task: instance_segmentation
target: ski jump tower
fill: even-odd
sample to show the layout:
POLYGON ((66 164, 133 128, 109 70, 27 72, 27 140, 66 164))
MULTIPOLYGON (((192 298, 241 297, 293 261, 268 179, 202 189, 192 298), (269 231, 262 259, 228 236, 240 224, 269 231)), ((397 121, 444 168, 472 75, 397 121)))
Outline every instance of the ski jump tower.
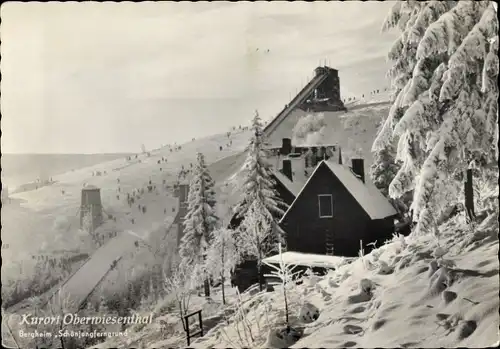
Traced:
POLYGON ((103 213, 100 192, 100 188, 90 185, 83 188, 81 194, 80 219, 80 227, 84 229, 84 225, 86 217, 90 218, 91 222, 90 224, 90 228, 92 232, 99 226, 103 223, 103 213))

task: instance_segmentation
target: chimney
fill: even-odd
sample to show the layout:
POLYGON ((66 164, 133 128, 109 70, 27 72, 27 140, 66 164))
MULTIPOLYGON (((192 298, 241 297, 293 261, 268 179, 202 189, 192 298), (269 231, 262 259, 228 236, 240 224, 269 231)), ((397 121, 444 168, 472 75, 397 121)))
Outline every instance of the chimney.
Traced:
POLYGON ((289 181, 293 181, 292 167, 291 160, 289 159, 285 159, 284 158, 283 163, 282 171, 285 176, 291 180, 289 181))
POLYGON ((466 172, 466 176, 464 192, 465 196, 465 206, 466 210, 467 218, 470 222, 475 216, 474 208, 473 187, 473 176, 472 169, 468 169, 466 172))
POLYGON ((310 166, 312 167, 316 167, 318 163, 317 153, 317 149, 316 147, 312 147, 310 148, 311 152, 311 162, 310 166))
POLYGON ((358 176, 359 176, 363 183, 365 183, 364 163, 364 160, 359 158, 355 158, 351 160, 352 166, 352 171, 358 176))
POLYGON ((283 155, 287 155, 291 153, 292 144, 291 143, 291 139, 289 138, 283 138, 282 141, 281 154, 283 155))
POLYGON ((318 158, 318 162, 323 161, 321 160, 326 160, 326 147, 322 146, 320 147, 319 147, 317 156, 318 158))

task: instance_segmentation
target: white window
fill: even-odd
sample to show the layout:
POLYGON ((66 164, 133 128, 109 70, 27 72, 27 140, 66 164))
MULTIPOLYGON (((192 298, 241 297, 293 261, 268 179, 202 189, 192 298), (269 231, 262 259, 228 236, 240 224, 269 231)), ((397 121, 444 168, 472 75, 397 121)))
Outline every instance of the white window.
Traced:
POLYGON ((333 199, 331 194, 319 194, 318 197, 319 214, 319 218, 329 218, 333 217, 333 199))

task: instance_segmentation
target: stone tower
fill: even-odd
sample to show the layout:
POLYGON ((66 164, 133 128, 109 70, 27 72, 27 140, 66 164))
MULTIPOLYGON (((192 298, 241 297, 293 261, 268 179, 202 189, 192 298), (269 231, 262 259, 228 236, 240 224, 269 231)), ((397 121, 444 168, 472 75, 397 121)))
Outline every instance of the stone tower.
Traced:
POLYGON ((80 219, 80 227, 84 229, 84 220, 87 215, 91 219, 90 228, 92 232, 99 226, 103 223, 102 202, 101 204, 100 188, 90 185, 83 188, 81 194, 80 219))

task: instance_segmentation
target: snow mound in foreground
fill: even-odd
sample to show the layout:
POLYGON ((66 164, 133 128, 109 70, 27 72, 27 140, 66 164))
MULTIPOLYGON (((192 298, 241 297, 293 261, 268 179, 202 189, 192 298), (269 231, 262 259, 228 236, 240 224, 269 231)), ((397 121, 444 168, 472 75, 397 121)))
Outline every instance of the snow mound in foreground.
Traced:
MULTIPOLYGON (((307 347, 473 347, 493 346, 499 337, 499 298, 498 223, 493 219, 473 231, 457 217, 440 227, 440 237, 395 237, 392 241, 349 264, 340 267, 314 282, 304 282, 289 291, 288 297, 291 327, 303 329, 303 335, 292 347, 300 348, 307 347), (307 309, 318 309, 318 315, 301 322, 307 309)), ((226 323, 221 324, 191 345, 200 348, 217 347, 261 347, 276 341, 270 340, 270 336, 284 327, 284 300, 279 287, 273 292, 262 292, 248 297, 242 306, 246 318, 234 316, 226 323)))

